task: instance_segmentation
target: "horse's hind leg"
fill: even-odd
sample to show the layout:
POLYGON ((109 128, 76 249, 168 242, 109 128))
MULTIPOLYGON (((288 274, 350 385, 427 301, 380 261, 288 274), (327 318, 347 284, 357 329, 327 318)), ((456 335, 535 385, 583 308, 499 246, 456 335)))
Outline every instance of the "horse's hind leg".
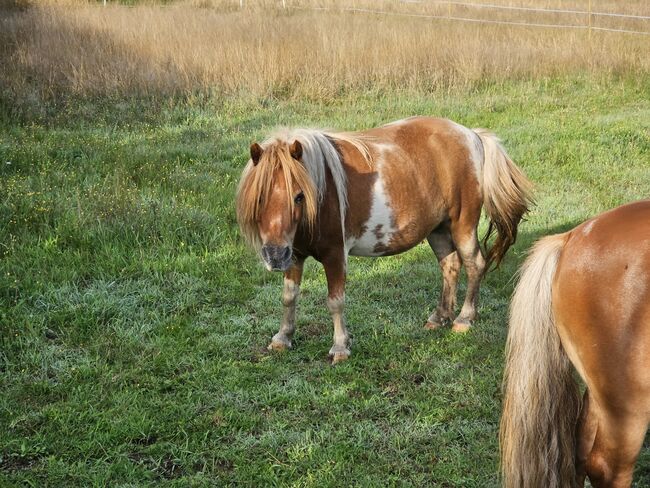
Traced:
POLYGON ((586 388, 583 398, 580 415, 578 422, 577 429, 576 460, 576 474, 577 486, 583 487, 587 473, 586 469, 588 459, 593 447, 597 430, 598 420, 593 403, 589 397, 589 390, 586 388))
POLYGON ((284 350, 292 347, 292 339, 295 329, 295 325, 296 305, 300 290, 300 286, 303 270, 304 262, 304 258, 297 258, 295 263, 284 273, 284 283, 282 299, 284 310, 283 318, 278 333, 274 335, 268 347, 269 350, 284 350))
POLYGON ((445 325, 446 322, 452 320, 456 304, 456 291, 459 273, 461 265, 460 259, 455 249, 448 226, 442 225, 430 234, 427 238, 429 244, 436 256, 442 271, 443 279, 443 285, 438 304, 436 308, 430 316, 425 326, 426 328, 435 329, 445 325))
MULTIPOLYGON (((631 486, 634 467, 635 462, 642 446, 647 429, 647 417, 643 415, 636 415, 629 412, 612 411, 600 408, 590 399, 589 411, 587 413, 587 423, 596 424, 593 445, 584 462, 584 467, 591 483, 596 488, 626 488, 631 486)), ((580 459, 578 459, 578 468, 580 468, 580 459)))
POLYGON ((452 330, 456 332, 464 332, 468 330, 477 316, 476 310, 478 299, 480 282, 484 274, 486 263, 479 244, 476 226, 478 221, 479 215, 475 215, 473 219, 466 213, 465 218, 461 217, 458 221, 452 222, 451 227, 452 236, 454 244, 460 256, 462 263, 465 267, 467 275, 467 289, 465 299, 461 310, 457 318, 454 320, 452 330))

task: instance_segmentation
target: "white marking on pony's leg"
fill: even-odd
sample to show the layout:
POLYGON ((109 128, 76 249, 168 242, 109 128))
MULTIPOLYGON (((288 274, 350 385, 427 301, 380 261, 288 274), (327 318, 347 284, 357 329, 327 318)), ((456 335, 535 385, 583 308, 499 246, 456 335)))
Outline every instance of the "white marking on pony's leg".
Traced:
POLYGON ((300 286, 292 280, 285 277, 283 290, 282 301, 284 308, 284 312, 283 317, 279 331, 273 337, 268 347, 269 350, 284 350, 292 347, 291 340, 295 330, 295 323, 296 305, 300 290, 300 286))
POLYGON ((478 299, 480 282, 484 273, 486 263, 481 251, 475 231, 474 231, 471 238, 464 240, 461 244, 456 243, 459 252, 461 256, 462 262, 465 267, 468 279, 466 295, 462 308, 458 316, 454 321, 452 330, 456 332, 464 332, 468 330, 477 316, 476 308, 478 303, 478 299))
POLYGON ((458 254, 455 250, 440 261, 440 265, 443 276, 443 288, 441 292, 438 305, 428 319, 425 327, 431 329, 436 329, 448 323, 452 319, 456 305, 456 293, 457 285, 461 264, 458 254))
POLYGON ((333 345, 329 352, 333 364, 346 360, 351 354, 348 348, 349 335, 345 324, 344 313, 345 295, 335 297, 328 297, 327 306, 332 316, 334 327, 333 345))
POLYGON ((429 244, 435 254, 441 269, 443 277, 443 285, 437 307, 429 317, 425 326, 427 329, 436 329, 441 327, 452 319, 456 304, 456 292, 457 282, 461 264, 459 256, 453 244, 449 229, 442 228, 433 231, 427 238, 429 244))

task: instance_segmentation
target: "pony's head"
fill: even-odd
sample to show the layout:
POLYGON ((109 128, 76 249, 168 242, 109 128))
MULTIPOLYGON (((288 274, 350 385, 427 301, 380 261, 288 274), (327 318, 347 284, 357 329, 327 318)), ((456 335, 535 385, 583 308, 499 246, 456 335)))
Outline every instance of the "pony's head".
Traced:
POLYGON ((277 139, 261 144, 253 143, 250 148, 250 160, 244 170, 237 193, 236 206, 237 217, 242 233, 249 244, 259 252, 268 270, 273 271, 286 271, 292 264, 293 243, 298 227, 303 224, 310 228, 314 225, 318 207, 318 191, 303 162, 303 146, 297 139, 291 142, 277 139))

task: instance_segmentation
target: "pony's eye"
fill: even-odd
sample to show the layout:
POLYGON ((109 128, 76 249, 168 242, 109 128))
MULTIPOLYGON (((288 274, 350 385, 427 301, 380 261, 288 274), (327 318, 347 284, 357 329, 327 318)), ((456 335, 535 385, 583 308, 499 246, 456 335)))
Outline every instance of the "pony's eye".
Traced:
POLYGON ((304 198, 304 194, 301 192, 294 198, 294 202, 297 204, 299 204, 303 202, 305 197, 304 198))

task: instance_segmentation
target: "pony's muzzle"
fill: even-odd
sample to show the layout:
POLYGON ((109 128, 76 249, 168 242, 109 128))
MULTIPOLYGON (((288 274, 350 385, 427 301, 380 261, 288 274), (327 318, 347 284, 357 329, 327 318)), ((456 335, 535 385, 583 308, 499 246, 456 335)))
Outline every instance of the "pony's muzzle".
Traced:
POLYGON ((291 265, 292 250, 290 246, 284 246, 264 245, 261 250, 262 256, 267 266, 270 271, 286 271, 291 265))

